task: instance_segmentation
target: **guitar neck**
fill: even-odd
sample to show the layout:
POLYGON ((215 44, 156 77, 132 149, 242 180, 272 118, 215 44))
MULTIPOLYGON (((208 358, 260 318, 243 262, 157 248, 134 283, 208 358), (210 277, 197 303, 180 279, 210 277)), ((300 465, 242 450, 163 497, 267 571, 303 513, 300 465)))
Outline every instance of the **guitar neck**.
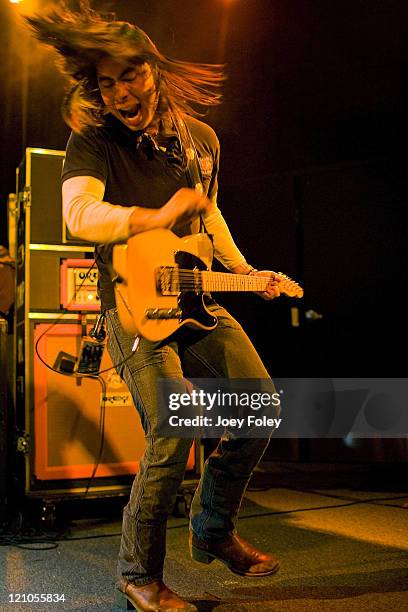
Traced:
POLYGON ((235 274, 219 272, 203 271, 201 272, 203 287, 205 292, 217 291, 224 292, 262 292, 266 290, 268 283, 270 279, 259 277, 240 274, 235 274))
MULTIPOLYGON (((270 275, 249 275, 235 274, 220 272, 194 270, 173 268, 174 276, 172 274, 162 286, 175 288, 179 291, 210 292, 265 292, 270 282, 270 275)), ((303 297, 303 289, 294 281, 282 273, 279 273, 280 278, 279 283, 279 291, 289 297, 295 297, 299 298, 303 297)))
POLYGON ((266 290, 269 280, 268 276, 264 278, 260 277, 219 272, 186 270, 180 269, 179 276, 180 289, 187 291, 192 289, 204 292, 261 292, 266 290))

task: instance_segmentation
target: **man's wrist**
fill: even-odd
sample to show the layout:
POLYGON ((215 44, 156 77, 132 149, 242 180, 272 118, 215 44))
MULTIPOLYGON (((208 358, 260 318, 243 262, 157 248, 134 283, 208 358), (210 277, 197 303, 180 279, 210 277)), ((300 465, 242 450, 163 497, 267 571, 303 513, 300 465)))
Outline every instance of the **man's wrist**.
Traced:
POLYGON ((130 236, 134 235, 141 232, 162 227, 166 227, 166 220, 162 219, 162 215, 160 215, 162 209, 151 209, 140 207, 135 207, 135 209, 129 217, 129 232, 130 236))
POLYGON ((257 272, 258 271, 256 268, 249 264, 246 264, 246 269, 241 273, 245 275, 250 275, 257 272))
POLYGON ((258 269, 257 269, 252 266, 250 266, 250 269, 244 274, 249 275, 254 274, 258 272, 258 269))
POLYGON ((231 271, 236 274, 249 275, 249 274, 257 272, 258 270, 256 269, 251 265, 245 262, 245 263, 239 265, 234 267, 235 268, 231 268, 231 271))

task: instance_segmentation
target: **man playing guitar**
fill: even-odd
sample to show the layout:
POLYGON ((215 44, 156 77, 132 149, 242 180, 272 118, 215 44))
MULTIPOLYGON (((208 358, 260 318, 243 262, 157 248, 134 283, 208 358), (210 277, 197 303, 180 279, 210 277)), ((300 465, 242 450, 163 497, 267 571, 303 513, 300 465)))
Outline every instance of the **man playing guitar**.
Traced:
MULTIPOLYGON (((234 242, 216 201, 219 160, 219 142, 212 128, 195 118, 191 103, 207 106, 219 103, 219 86, 223 80, 222 67, 177 61, 162 54, 143 31, 130 23, 107 20, 89 9, 83 1, 80 14, 61 8, 48 15, 27 18, 39 40, 54 47, 60 55, 60 66, 72 85, 63 107, 64 116, 72 131, 67 147, 63 178, 63 202, 66 221, 71 234, 95 243, 102 310, 106 313, 109 353, 117 365, 133 352, 134 330, 126 332, 120 322, 112 279, 120 283, 121 270, 112 271, 112 245, 136 239, 151 230, 172 230, 175 239, 193 235, 203 229, 212 236, 214 254, 231 273, 261 279, 261 284, 249 287, 269 300, 279 296, 284 276, 270 271, 257 272, 245 259, 234 242)), ((205 308, 215 323, 205 327, 184 325, 182 329, 157 337, 146 332, 133 355, 117 369, 130 389, 146 434, 146 449, 123 514, 123 527, 118 566, 118 592, 138 610, 197 610, 163 583, 167 517, 173 508, 192 442, 183 438, 161 438, 157 431, 157 378, 203 377, 270 379, 267 371, 240 324, 211 298, 204 284, 201 288, 205 308)), ((190 548, 193 559, 207 564, 216 558, 226 564, 232 572, 247 576, 266 576, 277 571, 279 563, 273 555, 257 550, 237 534, 236 521, 241 501, 250 478, 270 440, 257 438, 239 439, 225 435, 208 458, 191 509, 190 548)), ((152 252, 160 247, 160 237, 145 248, 152 252)), ((134 270, 135 277, 143 277, 143 271, 134 270)))

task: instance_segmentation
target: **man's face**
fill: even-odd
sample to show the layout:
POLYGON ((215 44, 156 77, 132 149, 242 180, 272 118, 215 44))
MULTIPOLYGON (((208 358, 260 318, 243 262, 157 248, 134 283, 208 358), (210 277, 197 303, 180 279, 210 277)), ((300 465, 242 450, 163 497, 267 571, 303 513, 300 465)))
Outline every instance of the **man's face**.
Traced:
POLYGON ((158 95, 152 70, 148 63, 138 64, 133 64, 107 57, 100 61, 97 67, 97 74, 99 87, 104 104, 114 116, 130 129, 134 131, 143 130, 149 126, 154 117, 157 105, 158 95))

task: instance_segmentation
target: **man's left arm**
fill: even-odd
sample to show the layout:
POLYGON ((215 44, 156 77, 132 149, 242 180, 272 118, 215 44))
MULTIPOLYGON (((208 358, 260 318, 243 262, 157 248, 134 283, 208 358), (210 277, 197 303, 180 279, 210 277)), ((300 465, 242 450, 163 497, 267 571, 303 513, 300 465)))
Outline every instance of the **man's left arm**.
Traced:
POLYGON ((210 128, 210 136, 212 155, 212 166, 211 179, 208 188, 207 196, 211 202, 211 205, 204 214, 203 217, 206 229, 213 237, 214 255, 227 269, 236 274, 247 274, 263 276, 269 276, 271 280, 265 292, 257 293, 263 298, 269 300, 279 296, 280 292, 278 287, 279 283, 282 279, 275 272, 263 270, 259 271, 247 262, 245 257, 239 249, 233 238, 226 222, 217 204, 219 163, 220 155, 220 143, 214 131, 210 128))
POLYGON ((212 205, 210 209, 203 217, 206 229, 213 237, 214 252, 215 256, 227 269, 236 274, 247 274, 265 277, 269 275, 270 279, 266 291, 258 294, 265 299, 270 300, 280 295, 279 284, 281 277, 274 272, 265 270, 259 271, 249 264, 237 246, 233 238, 226 222, 217 204, 216 198, 216 194, 212 194, 211 199, 212 205))

